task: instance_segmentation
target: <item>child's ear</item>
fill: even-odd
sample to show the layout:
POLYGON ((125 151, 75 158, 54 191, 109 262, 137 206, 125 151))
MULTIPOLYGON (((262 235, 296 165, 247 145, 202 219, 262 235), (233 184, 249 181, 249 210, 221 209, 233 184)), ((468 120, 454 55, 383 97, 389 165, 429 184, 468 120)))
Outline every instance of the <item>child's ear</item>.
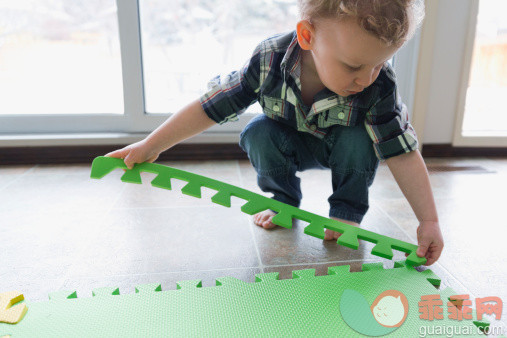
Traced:
POLYGON ((313 25, 307 20, 302 20, 297 23, 297 34, 298 42, 300 46, 303 50, 311 50, 312 48, 314 33, 313 25))

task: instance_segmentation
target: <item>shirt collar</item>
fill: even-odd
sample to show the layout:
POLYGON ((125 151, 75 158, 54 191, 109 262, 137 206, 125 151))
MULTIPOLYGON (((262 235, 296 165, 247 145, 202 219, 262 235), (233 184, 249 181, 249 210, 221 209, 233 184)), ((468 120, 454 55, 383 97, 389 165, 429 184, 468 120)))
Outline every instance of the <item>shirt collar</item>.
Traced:
POLYGON ((289 74, 294 73, 295 69, 300 67, 300 55, 301 49, 298 43, 296 31, 294 31, 292 39, 282 60, 280 66, 285 78, 288 76, 287 70, 289 70, 289 74))

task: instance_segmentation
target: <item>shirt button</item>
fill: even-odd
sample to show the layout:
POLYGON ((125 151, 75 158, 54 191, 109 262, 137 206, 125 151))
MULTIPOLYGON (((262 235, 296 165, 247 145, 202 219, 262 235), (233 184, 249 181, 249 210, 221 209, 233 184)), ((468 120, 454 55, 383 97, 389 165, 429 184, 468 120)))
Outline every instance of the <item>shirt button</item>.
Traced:
POLYGON ((313 132, 314 131, 316 130, 316 126, 315 125, 311 125, 310 128, 313 132))
POLYGON ((273 110, 276 112, 279 112, 280 111, 280 107, 278 105, 274 105, 276 106, 273 106, 273 110))
POLYGON ((345 116, 346 115, 342 112, 341 111, 338 115, 339 120, 340 119, 343 119, 345 116))

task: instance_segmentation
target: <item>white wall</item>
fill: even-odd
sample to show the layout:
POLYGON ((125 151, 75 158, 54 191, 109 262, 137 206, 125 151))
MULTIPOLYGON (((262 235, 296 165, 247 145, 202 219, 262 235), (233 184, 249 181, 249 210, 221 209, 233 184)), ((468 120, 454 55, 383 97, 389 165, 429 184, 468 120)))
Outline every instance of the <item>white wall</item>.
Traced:
POLYGON ((424 144, 452 143, 455 119, 457 108, 461 78, 465 40, 468 28, 469 12, 471 2, 476 0, 427 0, 431 1, 438 1, 438 10, 436 32, 433 48, 433 56, 428 97, 423 140, 424 144))

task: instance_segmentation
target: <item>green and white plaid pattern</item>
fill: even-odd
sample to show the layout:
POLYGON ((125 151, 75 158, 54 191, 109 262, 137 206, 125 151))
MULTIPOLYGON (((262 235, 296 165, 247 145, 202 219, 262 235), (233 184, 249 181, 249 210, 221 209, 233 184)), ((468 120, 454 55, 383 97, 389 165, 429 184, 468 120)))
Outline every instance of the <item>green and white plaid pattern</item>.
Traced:
POLYGON ((309 107, 304 104, 301 97, 301 52, 295 31, 289 33, 276 35, 261 42, 255 49, 251 57, 241 69, 224 76, 217 76, 209 82, 209 91, 200 98, 201 105, 208 116, 219 124, 237 120, 238 116, 257 100, 262 107, 264 114, 273 119, 289 125, 302 132, 310 133, 319 138, 323 138, 331 127, 336 125, 351 126, 363 123, 372 140, 377 157, 382 160, 415 150, 418 146, 416 133, 409 122, 406 106, 402 103, 398 94, 394 71, 390 65, 386 63, 374 83, 360 93, 346 97, 341 96, 325 88, 315 95, 313 104, 309 107))

